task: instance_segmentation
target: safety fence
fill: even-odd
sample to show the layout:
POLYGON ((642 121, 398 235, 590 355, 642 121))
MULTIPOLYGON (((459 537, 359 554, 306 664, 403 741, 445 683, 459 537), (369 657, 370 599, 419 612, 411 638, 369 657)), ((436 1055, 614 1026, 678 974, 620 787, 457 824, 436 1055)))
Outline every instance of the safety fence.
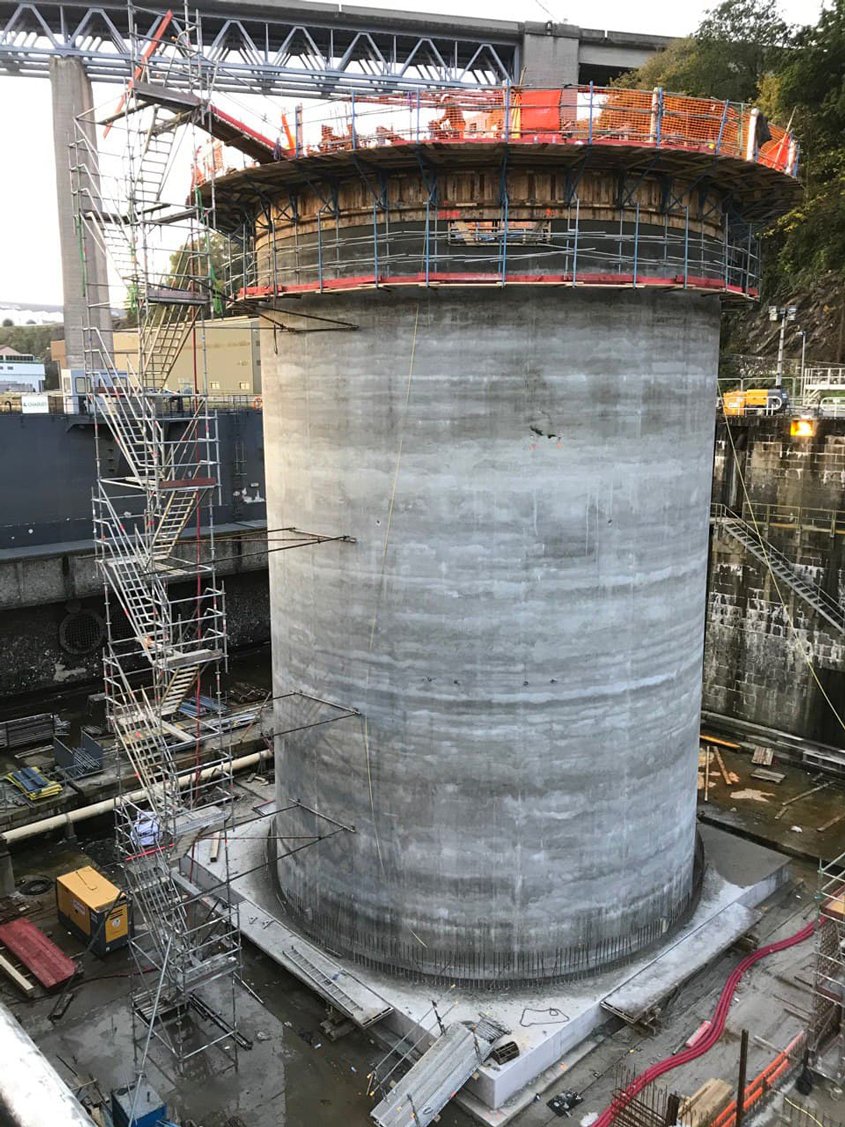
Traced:
POLYGON ((714 517, 737 516, 746 521, 762 528, 775 527, 782 530, 809 531, 824 533, 831 536, 838 535, 845 535, 845 509, 834 509, 766 503, 755 501, 750 504, 744 501, 735 513, 720 505, 711 505, 711 512, 714 517))
MULTIPOLYGON (((540 89, 513 86, 468 92, 448 90, 354 99, 296 106, 292 118, 282 113, 276 156, 299 156, 413 143, 507 142, 513 144, 561 144, 626 146, 698 152, 750 161, 792 176, 797 176, 799 153, 793 134, 769 122, 757 108, 741 103, 671 94, 660 88, 644 91, 587 85, 540 89)), ((204 173, 216 171, 213 164, 204 173)))
POLYGON ((506 214, 481 221, 467 221, 429 208, 420 222, 387 217, 381 209, 374 207, 371 222, 341 228, 329 217, 319 216, 309 231, 296 224, 280 227, 258 241, 254 273, 241 290, 242 298, 259 299, 278 293, 339 290, 385 285, 425 285, 534 284, 600 286, 652 286, 698 290, 756 297, 759 273, 758 239, 749 226, 723 215, 721 230, 707 234, 686 208, 676 216, 659 217, 643 212, 638 204, 606 221, 583 220, 577 198, 565 218, 517 221, 506 214))

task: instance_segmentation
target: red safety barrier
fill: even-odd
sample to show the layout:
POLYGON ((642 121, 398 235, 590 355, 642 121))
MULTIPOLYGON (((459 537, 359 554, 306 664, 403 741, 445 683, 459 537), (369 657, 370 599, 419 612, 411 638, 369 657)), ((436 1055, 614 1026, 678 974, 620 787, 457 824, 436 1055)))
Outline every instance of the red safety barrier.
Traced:
MULTIPOLYGON (((766 1095, 773 1085, 788 1069, 793 1055, 802 1044, 806 1034, 802 1031, 746 1086, 743 1099, 743 1111, 747 1112, 766 1095)), ((736 1121, 737 1103, 735 1099, 714 1121, 711 1127, 733 1127, 736 1121)))

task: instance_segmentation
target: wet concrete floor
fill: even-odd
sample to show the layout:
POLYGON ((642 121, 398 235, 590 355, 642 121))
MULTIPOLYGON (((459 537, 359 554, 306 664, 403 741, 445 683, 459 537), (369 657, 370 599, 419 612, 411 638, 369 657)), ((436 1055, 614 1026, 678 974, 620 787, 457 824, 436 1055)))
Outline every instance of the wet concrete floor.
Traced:
POLYGON ((819 859, 831 861, 845 853, 845 781, 777 759, 763 770, 783 774, 783 781, 775 783, 752 776, 762 768, 752 764, 750 752, 720 749, 726 770, 738 775, 738 783, 725 783, 716 761, 711 763, 707 803, 703 790, 699 790, 699 818, 754 839, 796 858, 814 863, 819 859))
MULTIPOLYGON (((236 1115, 246 1127, 354 1127, 370 1123, 367 1077, 383 1051, 357 1030, 333 1044, 319 1027, 326 1011, 318 998, 267 958, 248 946, 244 949, 244 987, 238 987, 238 1023, 254 1047, 239 1051, 237 1072, 231 1056, 216 1049, 190 1063, 183 1076, 174 1075, 165 1051, 154 1046, 147 1076, 168 1102, 170 1113, 179 1123, 191 1119, 200 1127, 228 1127, 236 1115)), ((73 1089, 82 1089, 93 1078, 104 1092, 131 1081, 133 1074, 132 1032, 127 1003, 129 959, 125 950, 100 959, 83 952, 83 945, 57 925, 52 892, 28 900, 33 921, 48 931, 67 953, 80 959, 84 974, 73 986, 74 997, 65 1015, 53 1025, 48 1016, 55 999, 21 1000, 7 983, 0 984, 0 993, 73 1089)), ((580 1093, 584 1101, 575 1114, 577 1120, 606 1106, 623 1072, 637 1072, 677 1049, 713 1011, 721 986, 742 955, 734 949, 673 995, 654 1030, 632 1029, 610 1019, 601 1042, 586 1058, 561 1071, 559 1081, 543 1093, 514 1121, 517 1127, 537 1127, 558 1122, 547 1103, 553 1094, 570 1087, 580 1093)), ((688 1095, 711 1076, 735 1079, 740 1030, 747 1027, 752 1034, 749 1075, 757 1073, 800 1027, 808 1004, 813 962, 813 943, 807 943, 757 967, 740 992, 723 1039, 708 1055, 667 1079, 673 1089, 688 1095)), ((44 875, 53 877, 90 860, 105 872, 115 872, 110 839, 75 843, 41 842, 16 861, 18 879, 44 875)), ((756 931, 759 942, 795 932, 814 911, 815 873, 811 865, 795 862, 793 883, 773 896, 756 931)), ((471 1119, 453 1104, 440 1115, 441 1127, 468 1127, 471 1119)), ((208 998, 225 1010, 226 997, 208 998)), ((251 789, 263 793, 256 780, 251 789)))

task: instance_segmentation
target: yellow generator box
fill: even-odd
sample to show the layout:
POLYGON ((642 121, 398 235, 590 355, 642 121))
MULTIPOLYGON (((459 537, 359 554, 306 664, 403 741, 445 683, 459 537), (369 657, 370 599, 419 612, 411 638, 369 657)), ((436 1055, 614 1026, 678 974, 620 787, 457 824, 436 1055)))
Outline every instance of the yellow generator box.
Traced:
POLYGON ((58 877, 56 881, 56 898, 59 921, 90 947, 95 954, 102 955, 127 944, 129 940, 129 904, 125 894, 91 866, 86 866, 58 877))

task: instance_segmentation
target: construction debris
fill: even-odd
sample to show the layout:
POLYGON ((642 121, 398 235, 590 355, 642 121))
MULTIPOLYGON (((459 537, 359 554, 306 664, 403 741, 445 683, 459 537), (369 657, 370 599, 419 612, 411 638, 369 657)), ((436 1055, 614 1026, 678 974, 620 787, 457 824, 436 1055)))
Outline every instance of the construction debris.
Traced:
POLYGON ((759 768, 751 773, 751 778, 760 780, 776 784, 781 784, 786 777, 784 773, 763 768, 759 768))
POLYGON ((680 1105, 678 1119, 679 1123, 707 1123, 727 1105, 733 1094, 734 1090, 731 1084, 720 1078, 710 1078, 703 1083, 691 1096, 683 1100, 680 1105))

